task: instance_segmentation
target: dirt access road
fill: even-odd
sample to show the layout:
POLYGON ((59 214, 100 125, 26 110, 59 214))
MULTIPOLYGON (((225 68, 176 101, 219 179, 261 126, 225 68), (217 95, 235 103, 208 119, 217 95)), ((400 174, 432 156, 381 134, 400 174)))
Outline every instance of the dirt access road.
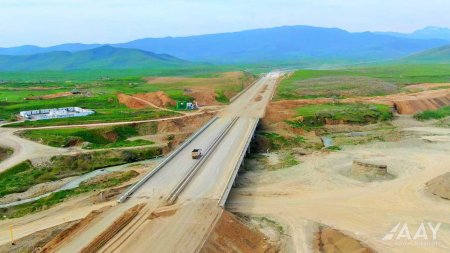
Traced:
POLYGON ((4 128, 0 127, 0 137, 1 145, 14 149, 14 153, 7 159, 1 162, 0 163, 0 172, 1 172, 17 164, 26 160, 41 157, 45 157, 55 155, 63 154, 69 152, 69 151, 65 149, 55 148, 39 144, 38 143, 23 139, 13 134, 18 129, 14 129, 4 128))
POLYGON ((271 73, 264 77, 256 83, 224 110, 218 114, 218 119, 208 127, 133 194, 128 201, 111 210, 107 216, 108 220, 102 219, 96 220, 81 233, 72 237, 57 249, 58 252, 77 252, 87 246, 96 236, 101 233, 119 217, 126 210, 140 203, 147 204, 133 221, 101 248, 100 252, 146 252, 150 250, 156 252, 194 252, 199 249, 223 210, 219 205, 219 199, 223 194, 232 176, 240 156, 245 151, 246 143, 253 135, 254 126, 258 119, 264 115, 266 105, 270 101, 279 77, 279 73, 271 73), (215 147, 196 171, 192 170, 198 161, 191 158, 191 149, 200 148, 206 151, 210 149, 213 143, 217 143, 215 147), (168 198, 176 192, 175 205, 167 205, 168 198), (187 183, 184 187, 179 188, 183 181, 187 183), (224 139, 218 139, 221 135, 224 139))

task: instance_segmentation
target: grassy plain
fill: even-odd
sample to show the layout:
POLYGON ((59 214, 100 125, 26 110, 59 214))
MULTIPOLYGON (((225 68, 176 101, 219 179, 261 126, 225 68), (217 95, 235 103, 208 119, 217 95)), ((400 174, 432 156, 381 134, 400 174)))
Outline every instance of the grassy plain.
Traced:
POLYGON ((176 115, 176 113, 167 111, 161 111, 154 109, 130 109, 119 103, 117 97, 118 93, 132 94, 162 91, 166 93, 174 100, 194 100, 186 92, 186 90, 198 87, 202 88, 207 87, 217 94, 216 101, 228 103, 227 92, 237 93, 256 78, 252 74, 245 72, 234 72, 223 74, 219 68, 201 69, 160 71, 160 72, 151 71, 125 70, 121 73, 114 71, 92 73, 88 71, 76 72, 43 72, 19 73, 2 73, 2 79, 0 83, 0 119, 13 120, 18 113, 23 110, 41 109, 76 106, 84 108, 94 109, 97 113, 86 117, 49 120, 20 123, 12 126, 20 127, 25 126, 72 125, 82 123, 90 123, 126 121, 153 119, 176 115), (74 89, 82 90, 82 95, 44 99, 27 100, 24 98, 33 98, 46 95, 72 91, 74 89), (158 73, 165 76, 161 78, 153 76, 158 73))
POLYGON ((288 78, 282 81, 277 92, 276 99, 294 99, 324 97, 330 97, 341 98, 359 96, 368 96, 385 95, 397 92, 407 85, 422 83, 446 83, 450 82, 450 65, 441 64, 417 65, 406 64, 402 65, 383 65, 366 67, 352 68, 333 70, 300 70, 295 72, 288 78))
POLYGON ((389 120, 393 117, 390 107, 386 105, 372 104, 367 104, 351 103, 347 104, 339 103, 333 103, 331 104, 321 104, 304 106, 297 108, 297 114, 300 118, 289 121, 287 122, 296 128, 311 128, 324 126, 328 121, 349 124, 366 124, 389 120))
POLYGON ((94 149, 111 148, 150 145, 155 143, 145 140, 135 140, 131 141, 126 139, 139 135, 137 128, 127 125, 123 126, 119 126, 96 128, 89 129, 79 128, 54 129, 50 130, 42 129, 44 130, 31 130, 25 131, 20 135, 26 138, 43 144, 55 147, 68 147, 78 145, 82 143, 87 143, 82 148, 89 149, 94 149))

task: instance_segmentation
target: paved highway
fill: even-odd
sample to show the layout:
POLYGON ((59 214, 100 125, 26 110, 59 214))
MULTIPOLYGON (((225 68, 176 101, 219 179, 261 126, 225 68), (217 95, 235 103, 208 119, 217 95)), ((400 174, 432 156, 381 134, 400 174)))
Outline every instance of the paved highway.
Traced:
POLYGON ((214 120, 180 150, 176 151, 174 155, 150 177, 120 205, 104 215, 102 219, 95 221, 77 236, 70 238, 58 248, 59 252, 76 252, 95 242, 93 235, 99 234, 109 227, 121 213, 139 203, 146 205, 130 223, 107 242, 99 251, 104 252, 195 252, 199 249, 222 212, 219 201, 222 197, 227 198, 227 190, 234 180, 236 169, 240 167, 240 162, 254 133, 255 128, 274 92, 280 74, 275 72, 265 76, 247 90, 230 105, 218 114, 218 118, 214 120), (191 150, 199 147, 204 153, 201 159, 195 160, 191 158, 191 150))

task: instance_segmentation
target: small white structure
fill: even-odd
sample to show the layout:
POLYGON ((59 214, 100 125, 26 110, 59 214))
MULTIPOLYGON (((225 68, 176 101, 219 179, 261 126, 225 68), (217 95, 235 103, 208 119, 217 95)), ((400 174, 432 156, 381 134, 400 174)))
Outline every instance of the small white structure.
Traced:
POLYGON ((39 110, 23 111, 20 112, 20 116, 26 120, 43 120, 48 119, 67 118, 72 117, 87 116, 95 113, 93 110, 85 109, 78 107, 68 107, 64 108, 44 109, 39 110))

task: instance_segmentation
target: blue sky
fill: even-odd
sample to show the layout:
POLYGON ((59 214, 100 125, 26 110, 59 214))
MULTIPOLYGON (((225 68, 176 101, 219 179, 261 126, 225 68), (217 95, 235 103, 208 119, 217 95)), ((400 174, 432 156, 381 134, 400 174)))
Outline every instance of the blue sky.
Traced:
POLYGON ((429 25, 434 26, 450 27, 450 1, 445 0, 321 0, 178 0, 69 0, 0 0, 0 46, 14 46, 28 44, 46 46, 69 42, 98 43, 109 43, 122 42, 145 37, 181 36, 233 31, 287 25, 309 25, 327 27, 337 27, 352 31, 394 31, 409 32, 429 25))

